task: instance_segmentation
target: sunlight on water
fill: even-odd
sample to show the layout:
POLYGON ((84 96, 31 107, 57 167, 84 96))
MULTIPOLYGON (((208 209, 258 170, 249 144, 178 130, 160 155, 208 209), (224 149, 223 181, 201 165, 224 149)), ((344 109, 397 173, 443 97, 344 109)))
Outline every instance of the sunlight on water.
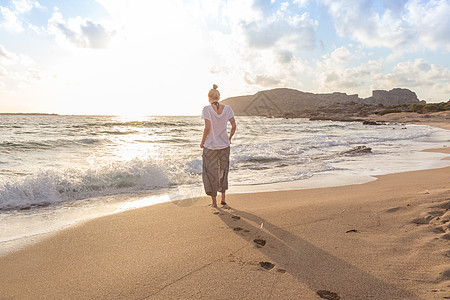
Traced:
POLYGON ((156 143, 157 137, 153 135, 150 135, 143 140, 141 134, 133 135, 131 134, 126 137, 114 140, 115 146, 114 153, 114 160, 124 161, 125 162, 130 161, 136 158, 143 158, 158 159, 161 155, 161 147, 156 143))
POLYGON ((153 205, 161 203, 168 202, 172 199, 169 195, 163 195, 161 196, 155 196, 129 202, 121 204, 118 209, 117 212, 125 211, 127 210, 139 208, 153 205))
POLYGON ((114 119, 118 122, 140 122, 149 120, 150 117, 146 116, 142 114, 136 113, 128 113, 130 114, 125 114, 114 117, 114 119))

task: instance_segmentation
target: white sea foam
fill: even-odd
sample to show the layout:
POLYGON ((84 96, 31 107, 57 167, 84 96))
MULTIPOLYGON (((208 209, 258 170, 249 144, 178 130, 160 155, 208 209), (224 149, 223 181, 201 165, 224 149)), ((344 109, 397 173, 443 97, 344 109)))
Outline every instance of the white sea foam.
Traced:
POLYGON ((62 170, 43 170, 29 176, 5 182, 0 185, 0 209, 21 209, 36 206, 44 206, 74 200, 91 197, 96 197, 118 193, 142 191, 168 187, 172 184, 175 184, 176 174, 170 174, 170 170, 162 168, 162 162, 157 162, 150 159, 145 160, 141 159, 133 159, 132 161, 126 162, 117 162, 83 170, 73 168, 69 168, 62 170))

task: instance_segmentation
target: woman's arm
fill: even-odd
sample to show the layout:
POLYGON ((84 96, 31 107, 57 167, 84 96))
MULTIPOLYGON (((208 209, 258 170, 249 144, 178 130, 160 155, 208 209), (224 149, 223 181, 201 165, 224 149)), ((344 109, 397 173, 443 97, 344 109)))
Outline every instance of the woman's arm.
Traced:
POLYGON ((237 125, 236 127, 236 122, 234 117, 232 117, 229 121, 232 127, 231 128, 231 133, 230 131, 229 140, 231 144, 231 140, 236 131, 237 125))
POLYGON ((200 146, 202 149, 204 144, 204 143, 210 131, 211 127, 211 121, 206 119, 205 120, 205 125, 203 133, 202 140, 200 146))

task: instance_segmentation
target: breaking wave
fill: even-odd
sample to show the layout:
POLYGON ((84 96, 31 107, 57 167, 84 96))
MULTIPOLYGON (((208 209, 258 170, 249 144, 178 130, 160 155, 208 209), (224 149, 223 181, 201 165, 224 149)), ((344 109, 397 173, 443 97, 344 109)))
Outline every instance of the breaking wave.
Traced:
POLYGON ((196 173, 189 170, 194 167, 188 164, 184 166, 177 166, 168 162, 163 162, 150 159, 137 159, 127 162, 117 162, 81 170, 73 168, 62 170, 46 170, 21 178, 0 183, 0 209, 4 210, 13 209, 21 209, 40 206, 45 206, 70 201, 93 197, 153 190, 195 182, 196 173))

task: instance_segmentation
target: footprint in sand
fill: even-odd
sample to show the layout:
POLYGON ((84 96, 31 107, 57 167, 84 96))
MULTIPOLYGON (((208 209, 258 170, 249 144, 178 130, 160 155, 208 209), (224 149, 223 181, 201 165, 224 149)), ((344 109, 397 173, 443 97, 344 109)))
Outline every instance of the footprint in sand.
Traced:
POLYGON ((273 263, 269 262, 259 262, 260 266, 265 269, 268 270, 272 270, 270 269, 274 268, 275 265, 273 263))
POLYGON ((241 231, 244 233, 246 233, 251 232, 249 230, 241 228, 242 227, 234 227, 233 230, 238 232, 241 231))
POLYGON ((265 246, 266 242, 265 240, 261 239, 255 239, 252 241, 260 247, 265 246))
POLYGON ((321 298, 331 300, 339 300, 340 298, 341 297, 337 294, 333 292, 325 290, 320 290, 316 292, 321 298))
POLYGON ((437 205, 430 207, 431 208, 438 208, 446 210, 449 210, 450 208, 450 201, 446 201, 442 202, 437 205))
POLYGON ((445 233, 446 231, 444 227, 442 225, 441 227, 437 227, 433 229, 432 228, 432 232, 439 234, 445 233))
POLYGON ((427 217, 422 217, 416 218, 412 220, 412 223, 419 225, 429 224, 431 219, 433 218, 430 216, 425 216, 427 217))
POLYGON ((450 280, 450 269, 448 269, 444 270, 444 271, 440 273, 440 280, 442 281, 446 281, 450 280))
POLYGON ((400 207, 394 207, 396 208, 392 208, 385 211, 385 212, 389 213, 393 213, 398 211, 402 208, 400 207))
POLYGON ((450 233, 448 233, 442 236, 441 235, 441 239, 448 240, 450 240, 450 233))

